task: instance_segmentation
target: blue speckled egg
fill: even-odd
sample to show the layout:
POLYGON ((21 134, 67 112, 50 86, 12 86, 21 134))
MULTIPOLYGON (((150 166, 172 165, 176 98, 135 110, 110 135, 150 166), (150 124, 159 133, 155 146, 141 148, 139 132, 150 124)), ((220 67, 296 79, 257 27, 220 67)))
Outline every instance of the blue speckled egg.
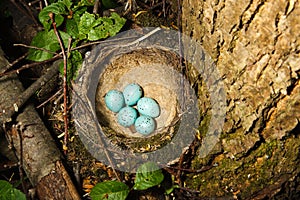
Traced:
POLYGON ((125 103, 130 106, 135 105, 140 98, 141 98, 142 94, 142 90, 141 86, 135 83, 131 83, 126 86, 123 91, 123 95, 125 100, 125 103))
POLYGON ((160 114, 160 108, 158 104, 154 99, 147 97, 142 97, 137 103, 137 108, 140 114, 143 115, 149 116, 154 118, 159 116, 160 114))
POLYGON ((120 111, 125 105, 125 101, 122 92, 121 92, 117 90, 109 90, 105 96, 105 103, 108 109, 116 113, 120 111))
POLYGON ((152 118, 148 116, 142 115, 138 117, 135 122, 135 127, 136 131, 143 135, 148 135, 154 131, 155 129, 155 120, 152 118))
POLYGON ((134 124, 137 118, 138 114, 137 115, 137 110, 131 107, 125 107, 123 108, 118 112, 117 116, 117 120, 119 124, 125 127, 128 127, 134 124))

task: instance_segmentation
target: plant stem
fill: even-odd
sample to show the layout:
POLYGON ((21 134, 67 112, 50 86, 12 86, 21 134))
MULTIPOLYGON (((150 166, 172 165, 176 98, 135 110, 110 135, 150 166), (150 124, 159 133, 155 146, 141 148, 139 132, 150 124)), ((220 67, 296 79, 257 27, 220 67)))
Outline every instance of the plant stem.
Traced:
POLYGON ((67 82, 67 58, 63 43, 61 39, 58 30, 57 32, 56 24, 54 20, 54 15, 53 13, 49 13, 49 16, 52 22, 53 28, 57 38, 58 42, 59 42, 63 57, 64 70, 63 71, 63 82, 64 106, 64 128, 64 139, 63 148, 65 155, 67 152, 68 133, 68 109, 67 104, 68 106, 67 97, 67 93, 68 89, 67 82))

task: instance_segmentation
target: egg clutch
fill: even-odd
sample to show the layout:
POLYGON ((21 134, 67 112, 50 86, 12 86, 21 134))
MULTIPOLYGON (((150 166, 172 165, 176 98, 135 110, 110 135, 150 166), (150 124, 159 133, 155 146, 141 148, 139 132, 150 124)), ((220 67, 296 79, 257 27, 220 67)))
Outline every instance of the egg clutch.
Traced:
POLYGON ((128 127, 134 127, 137 132, 145 136, 150 134, 154 131, 156 126, 156 121, 153 119, 156 118, 160 115, 160 107, 158 103, 152 98, 148 97, 143 97, 143 89, 139 84, 135 83, 131 83, 126 86, 122 92, 118 90, 109 90, 106 94, 104 98, 105 103, 107 108, 111 111, 117 114, 117 121, 121 126, 128 127))

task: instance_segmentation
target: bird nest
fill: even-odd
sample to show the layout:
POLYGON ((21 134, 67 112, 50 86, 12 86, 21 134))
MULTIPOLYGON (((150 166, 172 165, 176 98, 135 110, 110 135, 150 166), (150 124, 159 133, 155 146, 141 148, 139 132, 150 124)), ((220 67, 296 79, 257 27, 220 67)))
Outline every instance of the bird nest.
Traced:
POLYGON ((154 150, 173 138, 176 125, 180 121, 181 107, 178 101, 183 89, 189 87, 188 82, 182 80, 185 78, 181 75, 178 62, 179 60, 178 56, 173 53, 156 49, 141 49, 121 56, 115 59, 109 64, 105 68, 104 72, 102 73, 98 84, 95 98, 98 121, 105 130, 105 134, 118 145, 122 146, 126 146, 136 151, 154 150), (124 87, 131 83, 138 83, 143 89, 144 96, 150 97, 156 100, 160 107, 160 114, 156 121, 156 128, 154 132, 148 136, 144 136, 128 128, 121 126, 117 121, 116 114, 107 109, 104 102, 104 96, 109 90, 116 89, 123 92, 124 87))
POLYGON ((199 102, 191 85, 199 81, 199 72, 190 68, 189 71, 190 77, 184 76, 178 49, 178 45, 177 34, 171 34, 164 31, 154 37, 150 36, 145 40, 145 35, 131 31, 98 46, 89 54, 81 69, 77 80, 73 87, 75 92, 73 98, 73 115, 78 133, 82 141, 91 154, 97 159, 110 164, 114 159, 116 166, 124 170, 131 170, 136 165, 145 161, 153 161, 163 164, 167 164, 176 161, 195 138, 195 132, 198 128, 200 119, 199 102), (160 114, 156 119, 156 130, 148 136, 144 136, 128 128, 119 125, 115 114, 106 107, 104 99, 106 93, 110 90, 115 89, 121 91, 130 83, 138 83, 143 89, 143 95, 155 99, 160 107, 160 114))

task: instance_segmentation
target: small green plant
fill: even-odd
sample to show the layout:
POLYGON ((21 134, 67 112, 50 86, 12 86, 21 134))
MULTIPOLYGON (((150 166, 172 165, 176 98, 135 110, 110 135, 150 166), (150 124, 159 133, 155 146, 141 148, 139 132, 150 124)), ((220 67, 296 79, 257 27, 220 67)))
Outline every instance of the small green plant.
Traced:
MULTIPOLYGON (((107 38, 116 35, 122 28, 126 21, 124 18, 120 17, 117 13, 113 13, 108 17, 100 17, 96 14, 89 13, 88 11, 94 4, 94 0, 82 0, 78 1, 64 0, 60 0, 47 6, 39 13, 38 17, 45 30, 38 33, 32 40, 31 45, 38 48, 28 50, 30 51, 27 59, 34 61, 43 61, 52 58, 55 54, 56 51, 60 50, 60 46, 53 29, 51 18, 49 16, 50 13, 54 14, 54 20, 65 48, 69 46, 72 48, 79 46, 83 42, 94 41, 107 38), (71 44, 69 44, 69 38, 73 38, 71 44)), ((76 73, 82 62, 82 55, 78 50, 74 50, 69 53, 68 58, 67 75, 68 73, 68 82, 72 79, 76 78, 76 73)))
MULTIPOLYGON (((135 183, 133 187, 134 190, 145 190, 147 189, 158 185, 161 184, 164 179, 164 176, 161 169, 154 163, 152 162, 147 162, 139 167, 137 170, 136 177, 134 183, 135 183)), ((128 195, 130 191, 130 188, 124 183, 117 181, 107 181, 105 182, 99 183, 95 185, 90 194, 91 198, 94 200, 100 200, 104 199, 113 200, 117 199, 120 200, 125 200, 128 195)))
POLYGON ((23 193, 19 190, 15 188, 8 182, 4 180, 0 180, 0 199, 10 200, 17 200, 15 199, 22 200, 26 200, 26 197, 24 193, 23 193))

